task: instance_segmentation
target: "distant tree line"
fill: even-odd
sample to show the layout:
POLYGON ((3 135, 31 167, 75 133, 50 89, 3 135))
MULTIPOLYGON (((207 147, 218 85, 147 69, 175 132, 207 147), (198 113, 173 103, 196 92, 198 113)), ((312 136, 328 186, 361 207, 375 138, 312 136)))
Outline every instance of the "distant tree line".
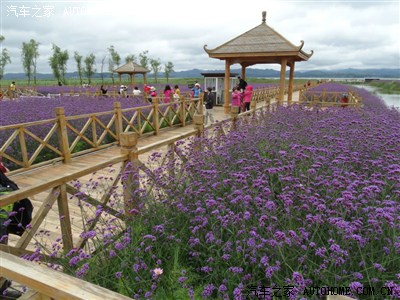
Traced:
MULTIPOLYGON (((157 82, 159 73, 164 69, 165 76, 168 82, 171 73, 174 72, 174 64, 169 60, 163 67, 159 58, 156 59, 149 57, 149 51, 145 50, 137 56, 133 54, 128 54, 125 59, 125 63, 133 62, 149 70, 153 73, 156 84, 157 82)), ((21 50, 21 59, 25 75, 28 77, 28 84, 32 81, 36 85, 37 61, 39 54, 39 43, 32 39, 28 42, 23 42, 21 50)), ((63 50, 53 43, 52 48, 52 54, 49 58, 49 64, 52 70, 55 80, 61 83, 66 84, 65 74, 67 73, 67 65, 69 58, 68 50, 63 50)), ((77 71, 81 85, 85 76, 90 85, 92 77, 96 71, 96 56, 92 53, 84 58, 76 50, 74 53, 74 59, 76 63, 77 71)), ((121 62, 121 58, 113 45, 107 48, 108 54, 101 59, 101 74, 102 82, 104 79, 104 71, 105 65, 108 61, 108 70, 114 85, 114 70, 120 66, 121 62)), ((2 47, 0 55, 0 80, 3 78, 6 65, 11 63, 11 59, 7 48, 2 47)), ((0 45, 5 40, 4 36, 0 35, 0 45)))

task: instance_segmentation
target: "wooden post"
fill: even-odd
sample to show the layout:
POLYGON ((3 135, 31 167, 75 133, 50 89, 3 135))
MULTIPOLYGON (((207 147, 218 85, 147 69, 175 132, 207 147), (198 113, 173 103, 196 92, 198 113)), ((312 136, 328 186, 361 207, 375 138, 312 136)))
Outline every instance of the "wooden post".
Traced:
POLYGON ((203 101, 204 93, 200 93, 199 98, 198 106, 193 116, 193 120, 195 129, 198 131, 198 136, 200 136, 201 135, 203 130, 204 130, 204 118, 203 101))
POLYGON ((231 111, 232 125, 232 129, 235 130, 237 125, 236 122, 237 122, 237 118, 239 113, 239 107, 237 106, 231 106, 231 111))
POLYGON ((256 113, 256 107, 257 103, 256 103, 255 99, 252 99, 250 103, 250 109, 252 112, 254 116, 256 113))
POLYGON ((291 62, 290 65, 289 83, 288 90, 288 102, 287 100, 289 107, 292 103, 293 94, 294 76, 294 72, 295 62, 291 62))
POLYGON ((230 84, 230 61, 228 60, 226 60, 225 65, 225 72, 224 91, 224 112, 225 114, 229 114, 230 100, 230 94, 229 90, 230 84))
POLYGON ((267 96, 266 100, 266 104, 267 110, 269 113, 271 110, 271 96, 267 96))
POLYGON ((299 104, 303 103, 302 102, 303 93, 303 89, 301 87, 299 90, 299 104))
POLYGON ((132 216, 132 209, 138 209, 139 205, 139 201, 138 192, 140 184, 139 181, 139 169, 140 163, 138 155, 137 143, 139 135, 133 132, 127 132, 125 133, 121 133, 120 137, 121 147, 121 154, 127 154, 128 156, 127 161, 125 161, 122 171, 122 181, 124 189, 124 204, 125 212, 126 216, 132 216))
POLYGON ((284 99, 285 87, 286 69, 287 60, 286 58, 282 58, 281 61, 280 81, 280 89, 278 99, 278 105, 282 105, 284 99))
POLYGON ((24 168, 28 168, 29 166, 29 160, 27 147, 26 143, 24 127, 21 127, 19 130, 19 139, 21 154, 24 168))
POLYGON ((120 135, 123 131, 122 118, 121 106, 121 102, 117 101, 118 102, 114 102, 114 113, 116 117, 115 120, 115 128, 117 139, 117 140, 120 144, 120 135))
POLYGON ((57 120, 58 124, 58 132, 59 146, 64 158, 63 162, 66 163, 70 163, 71 161, 71 155, 69 147, 68 134, 67 130, 66 123, 64 108, 62 107, 56 107, 55 110, 57 120))
POLYGON ((182 123, 182 127, 185 127, 186 125, 186 104, 185 97, 183 96, 181 96, 180 101, 180 110, 182 123))
POLYGON ((312 107, 313 105, 315 107, 317 103, 319 98, 318 97, 316 94, 314 94, 313 99, 312 107))
POLYGON ((159 106, 158 101, 159 101, 158 97, 154 97, 152 101, 153 111, 153 122, 155 129, 154 135, 159 135, 160 130, 159 117, 159 106))
POLYGON ((57 198, 59 214, 61 231, 62 233, 62 237, 64 248, 64 252, 66 253, 70 251, 73 247, 72 231, 71 227, 71 223, 69 211, 68 200, 66 188, 66 184, 62 184, 60 187, 60 193, 57 198))

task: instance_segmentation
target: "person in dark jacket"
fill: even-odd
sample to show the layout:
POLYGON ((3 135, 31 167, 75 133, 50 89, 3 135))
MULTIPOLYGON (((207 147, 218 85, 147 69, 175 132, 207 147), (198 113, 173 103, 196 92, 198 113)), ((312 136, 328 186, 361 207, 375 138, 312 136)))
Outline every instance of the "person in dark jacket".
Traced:
MULTIPOLYGON (((8 244, 9 224, 10 219, 9 215, 15 208, 13 204, 8 204, 8 205, 0 207, 0 243, 6 245, 8 244)), ((11 191, 18 189, 18 187, 13 181, 9 180, 5 174, 9 170, 0 162, 1 167, 0 170, 0 194, 5 194, 11 191)), ((21 292, 16 290, 11 287, 11 281, 6 279, 0 287, 0 296, 2 296, 6 299, 18 299, 22 294, 21 292)), ((16 223, 15 226, 19 226, 16 223)))
POLYGON ((239 82, 238 87, 241 93, 243 93, 244 92, 247 85, 247 82, 239 76, 239 78, 238 76, 239 82))
POLYGON ((215 121, 214 119, 213 108, 215 100, 215 95, 216 94, 212 93, 212 88, 210 87, 208 87, 204 95, 204 99, 206 111, 205 118, 205 125, 209 124, 208 123, 208 119, 210 119, 211 123, 214 123, 215 121))

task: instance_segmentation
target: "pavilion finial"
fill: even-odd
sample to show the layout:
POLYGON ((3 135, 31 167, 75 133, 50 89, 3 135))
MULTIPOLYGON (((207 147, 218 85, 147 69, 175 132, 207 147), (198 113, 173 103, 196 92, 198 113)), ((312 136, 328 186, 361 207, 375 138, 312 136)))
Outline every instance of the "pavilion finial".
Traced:
POLYGON ((265 24, 266 22, 266 16, 267 12, 265 11, 263 11, 262 14, 262 23, 265 24))

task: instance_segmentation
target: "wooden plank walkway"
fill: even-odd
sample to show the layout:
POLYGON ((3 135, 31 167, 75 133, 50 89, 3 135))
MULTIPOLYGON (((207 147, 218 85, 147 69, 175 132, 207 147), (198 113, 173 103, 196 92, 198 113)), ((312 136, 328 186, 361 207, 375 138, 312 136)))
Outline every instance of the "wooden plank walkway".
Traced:
MULTIPOLYGON (((69 164, 57 163, 11 175, 10 178, 17 183, 20 189, 9 194, 0 196, 1 207, 2 206, 27 197, 31 198, 34 209, 34 216, 40 209, 40 208, 51 192, 51 189, 66 183, 71 185, 78 180, 83 187, 90 182, 96 181, 99 178, 116 176, 119 172, 112 172, 111 169, 120 169, 122 162, 127 160, 127 154, 122 154, 120 145, 111 147, 79 156, 73 158, 69 164)), ((197 131, 193 124, 183 127, 179 127, 167 128, 160 131, 159 135, 153 135, 151 134, 143 136, 138 139, 138 150, 141 161, 147 161, 147 159, 154 151, 161 152, 166 152, 168 144, 194 135, 197 131), (160 149, 160 144, 164 145, 160 149)), ((52 242, 61 237, 59 210, 52 206, 34 239, 26 249, 32 251, 36 248, 34 244, 39 242, 41 246, 51 247, 52 242)), ((84 230, 82 223, 82 208, 79 204, 79 200, 71 198, 68 199, 72 231, 72 236, 74 244, 80 239, 80 235, 84 230)), ((214 113, 215 119, 221 121, 231 117, 223 113, 223 107, 216 107, 214 113)), ((10 235, 9 240, 9 246, 15 246, 19 239, 17 236, 10 235)), ((103 186, 99 188, 98 198, 101 198, 100 190, 104 191, 107 187, 103 186)))

